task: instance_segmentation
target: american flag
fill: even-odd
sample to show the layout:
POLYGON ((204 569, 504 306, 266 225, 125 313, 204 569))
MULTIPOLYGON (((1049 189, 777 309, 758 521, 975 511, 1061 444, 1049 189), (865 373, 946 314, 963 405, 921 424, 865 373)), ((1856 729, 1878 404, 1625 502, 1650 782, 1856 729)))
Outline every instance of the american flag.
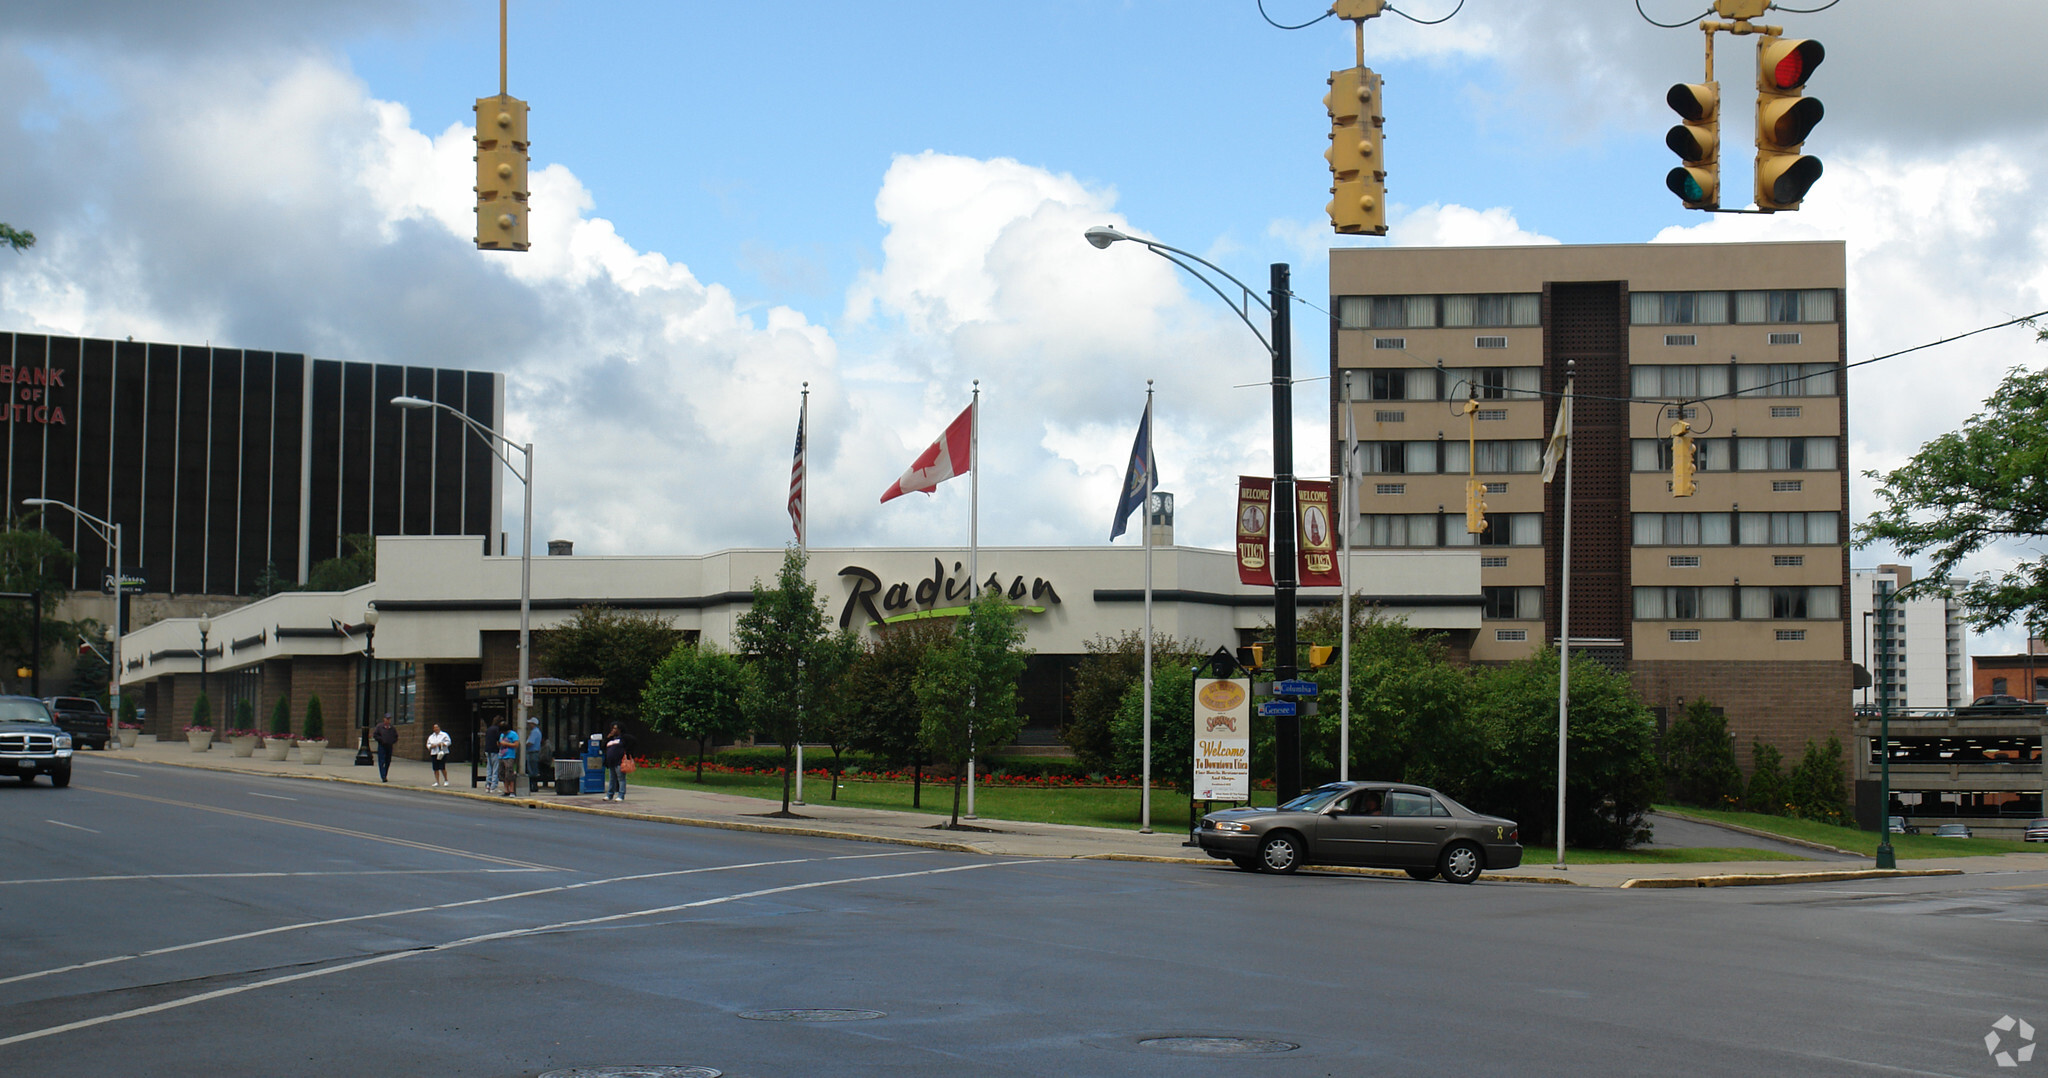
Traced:
POLYGON ((799 547, 806 545, 804 513, 805 493, 805 431, 807 412, 807 395, 800 412, 799 424, 796 435, 788 499, 788 511, 799 547))

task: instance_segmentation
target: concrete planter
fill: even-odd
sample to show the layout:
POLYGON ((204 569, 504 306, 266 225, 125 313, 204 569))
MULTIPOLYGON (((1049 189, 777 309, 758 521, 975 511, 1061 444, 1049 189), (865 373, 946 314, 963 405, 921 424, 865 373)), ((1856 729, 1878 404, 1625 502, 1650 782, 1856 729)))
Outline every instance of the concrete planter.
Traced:
POLYGON ((268 759, 272 761, 283 761, 287 759, 292 743, 290 739, 279 737, 272 737, 265 740, 265 747, 268 759))
POLYGON ((117 730, 118 742, 123 749, 131 749, 136 746, 139 734, 138 730, 124 728, 117 730))
POLYGON ((187 741, 190 751, 197 752, 208 751, 215 733, 209 729, 187 730, 187 741))
POLYGON ((301 763, 309 765, 319 765, 322 761, 327 744, 326 740, 302 740, 298 742, 301 763))
POLYGON ((261 738, 255 735, 237 735, 229 738, 229 742, 233 756, 239 758, 252 758, 261 738))

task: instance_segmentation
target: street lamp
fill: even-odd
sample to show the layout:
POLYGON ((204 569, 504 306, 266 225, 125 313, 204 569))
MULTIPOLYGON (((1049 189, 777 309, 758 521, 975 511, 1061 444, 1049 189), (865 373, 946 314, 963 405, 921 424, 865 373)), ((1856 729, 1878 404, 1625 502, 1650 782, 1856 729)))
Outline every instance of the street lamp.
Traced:
POLYGON ((374 658, 374 633, 378 614, 374 606, 368 606, 365 612, 362 623, 366 630, 361 699, 358 706, 360 739, 358 752, 354 762, 356 766, 368 766, 374 763, 369 744, 372 705, 369 696, 370 690, 379 682, 375 675, 374 658))
MULTIPOLYGON (((1890 811, 1890 766, 1892 754, 1889 738, 1889 722, 1892 705, 1890 686, 1880 684, 1878 694, 1880 717, 1881 788, 1880 793, 1880 841, 1875 854, 1875 868, 1891 869, 1896 867, 1895 852, 1891 842, 1890 811)), ((1893 589, 1884 589, 1881 582, 1877 582, 1880 603, 1875 620, 1877 625, 1886 635, 1885 645, 1878 653, 1887 669, 1890 665, 1890 625, 1892 618, 1893 589)))
MULTIPOLYGON (((200 638, 199 658, 200 666, 200 695, 206 698, 208 690, 208 639, 212 622, 210 614, 203 612, 197 622, 200 638)), ((210 697, 208 699, 208 713, 206 717, 210 722, 212 717, 210 697)))
MULTIPOLYGON (((1283 508, 1288 515, 1288 526, 1271 528, 1275 608, 1276 680, 1292 680, 1296 673, 1297 625, 1297 574, 1294 523, 1295 477, 1293 473, 1290 320, 1290 271, 1287 263, 1275 263, 1270 266, 1269 302, 1259 300, 1249 285, 1199 255, 1103 226, 1087 229, 1083 238, 1100 250, 1122 240, 1137 243, 1191 274, 1227 303, 1265 347, 1271 358, 1274 478, 1273 499, 1275 522, 1283 508), (1237 301, 1188 260, 1218 274, 1241 291, 1237 301), (1263 333, 1248 313, 1255 303, 1269 315, 1269 333, 1263 333)), ((1292 798, 1301 789, 1299 717, 1282 716, 1275 719, 1276 795, 1281 802, 1292 798)))
POLYGON ((446 404, 409 396, 391 398, 392 405, 412 410, 437 409, 453 415, 488 445, 492 451, 522 483, 524 490, 519 629, 519 659, 514 732, 518 742, 515 778, 526 773, 527 713, 531 703, 530 659, 530 611, 531 547, 533 511, 533 443, 516 443, 497 431, 477 421, 463 412, 446 404), (508 455, 515 450, 521 453, 524 469, 508 455))
POLYGON ((113 547, 114 618, 109 691, 110 725, 120 713, 121 639, 123 628, 122 610, 126 593, 123 564, 123 526, 85 512, 66 502, 44 498, 25 498, 21 503, 26 506, 65 508, 113 547))

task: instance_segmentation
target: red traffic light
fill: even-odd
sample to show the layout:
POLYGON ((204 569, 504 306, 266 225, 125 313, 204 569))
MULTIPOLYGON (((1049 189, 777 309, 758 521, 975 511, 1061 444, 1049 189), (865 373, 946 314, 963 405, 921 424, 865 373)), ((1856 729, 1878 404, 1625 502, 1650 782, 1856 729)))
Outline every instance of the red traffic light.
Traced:
POLYGON ((1803 87, 1825 57, 1825 49, 1819 41, 1808 39, 1766 39, 1760 44, 1759 67, 1759 82, 1764 89, 1791 90, 1803 87))

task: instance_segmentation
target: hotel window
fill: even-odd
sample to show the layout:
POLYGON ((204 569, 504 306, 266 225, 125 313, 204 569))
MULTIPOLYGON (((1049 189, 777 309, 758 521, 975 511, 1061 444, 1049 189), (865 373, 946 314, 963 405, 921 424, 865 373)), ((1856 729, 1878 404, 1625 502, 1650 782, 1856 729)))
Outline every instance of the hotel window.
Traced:
POLYGON ((1743 291, 1734 293, 1734 321, 1738 323, 1770 323, 1835 322, 1835 292, 1830 289, 1743 291))
POLYGON ((1460 400, 1472 397, 1483 400, 1534 399, 1541 387, 1541 371, 1537 366, 1445 369, 1446 394, 1449 399, 1460 400))
POLYGON ((1837 439, 1833 437, 1811 437, 1807 438, 1736 438, 1736 467, 1745 471, 1768 470, 1834 470, 1837 466, 1837 439))
POLYGON ((1690 399, 1723 395, 1730 390, 1728 364, 1698 365, 1643 365, 1630 366, 1631 393, 1637 397, 1690 399))
POLYGON ((1630 297, 1630 319, 1632 324, 1720 324, 1728 322, 1728 292, 1631 292, 1630 297))
POLYGON ((1736 364, 1736 391, 1742 395, 1787 397, 1832 396, 1836 393, 1837 365, 1814 362, 1810 364, 1736 364))
POLYGON ((1406 388, 1408 371, 1393 369, 1391 370, 1375 370, 1371 372, 1370 400, 1409 400, 1406 388))
POLYGON ((1542 587, 1481 587, 1484 606, 1483 617, 1496 620, 1529 620, 1542 617, 1541 601, 1542 587))
POLYGON ((1742 545, 1831 545, 1839 542, 1839 515, 1831 512, 1793 512, 1751 513, 1739 513, 1738 537, 1742 545))
POLYGON ((1729 545, 1732 540, 1733 513, 1636 513, 1633 518, 1633 545, 1640 546, 1729 545))
POLYGON ((1744 587, 1740 589, 1741 616, 1745 619, 1762 620, 1831 620, 1839 618, 1839 588, 1825 586, 1811 587, 1744 587))
POLYGON ((1464 473, 1469 470, 1484 474, 1536 473, 1541 471, 1542 443, 1537 440, 1520 440, 1478 441, 1474 447, 1464 439, 1443 441, 1442 471, 1451 474, 1464 473), (1475 448, 1477 455, 1473 457, 1470 451, 1475 448))
POLYGON ((1359 519, 1359 544, 1370 547, 1401 547, 1412 546, 1433 547, 1437 545, 1437 514, 1364 514, 1359 519))
POLYGON ((1437 443, 1433 441, 1376 441, 1359 443, 1361 471, 1365 474, 1429 474, 1436 472, 1437 443))
POLYGON ((1486 517, 1487 529, 1478 536, 1479 546, 1542 546, 1542 515, 1538 513, 1488 513, 1486 517))
MULTIPOLYGON (((1672 466, 1671 444, 1668 438, 1658 439, 1631 439, 1632 470, 1639 472, 1668 472, 1672 466)), ((1696 468, 1703 471, 1720 470, 1726 468, 1726 439, 1696 439, 1694 443, 1696 468)))
POLYGON ((1446 295, 1442 297, 1443 325, 1449 327, 1483 327, 1534 326, 1540 324, 1540 295, 1531 293, 1522 294, 1446 295))
POLYGON ((1723 620, 1732 618, 1735 598, 1733 587, 1707 587, 1680 586, 1676 587, 1637 587, 1633 589, 1634 617, 1638 620, 1723 620))

